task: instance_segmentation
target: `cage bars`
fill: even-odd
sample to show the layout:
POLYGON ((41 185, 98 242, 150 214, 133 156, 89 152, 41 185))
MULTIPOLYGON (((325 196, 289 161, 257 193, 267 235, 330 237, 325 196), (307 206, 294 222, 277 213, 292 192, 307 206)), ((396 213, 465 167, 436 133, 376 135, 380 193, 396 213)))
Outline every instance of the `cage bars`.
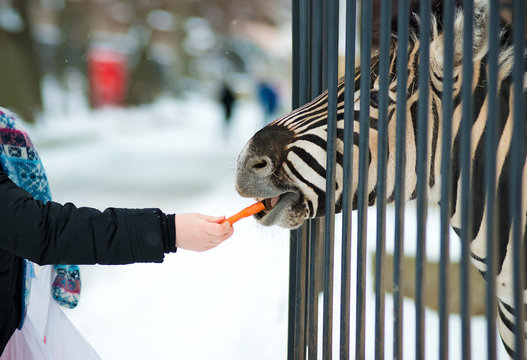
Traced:
POLYGON ((328 110, 327 125, 327 141, 326 184, 324 235, 324 270, 323 313, 323 360, 329 360, 332 358, 333 302, 333 270, 334 248, 335 194, 336 154, 337 120, 337 92, 338 70, 338 44, 339 4, 338 0, 327 0, 323 2, 327 7, 325 12, 326 16, 326 43, 328 44, 327 57, 328 110))
POLYGON ((525 0, 513 0, 513 19, 514 23, 513 30, 514 52, 513 79, 513 96, 515 100, 513 108, 514 121, 511 148, 511 164, 510 191, 512 223, 513 275, 513 284, 514 310, 513 314, 515 319, 514 333, 515 337, 515 359, 525 359, 525 328, 524 305, 526 301, 524 297, 525 279, 525 266, 523 262, 526 256, 523 232, 525 231, 524 207, 522 203, 523 183, 523 173, 525 165, 525 141, 526 127, 525 122, 527 118, 523 101, 524 96, 524 74, 526 70, 525 66, 527 62, 525 58, 525 0))
POLYGON ((342 224, 341 272, 340 337, 340 360, 349 360, 350 348, 349 344, 350 334, 350 309, 351 237, 352 228, 351 224, 352 208, 352 177, 357 175, 353 173, 353 128, 354 120, 353 116, 354 106, 354 71, 355 65, 356 27, 355 25, 357 16, 356 11, 357 7, 356 0, 346 0, 346 22, 345 27, 346 31, 345 46, 345 80, 346 84, 344 96, 345 101, 344 116, 344 129, 343 140, 344 144, 343 155, 343 176, 342 211, 343 215, 342 224))
POLYGON ((486 129, 486 145, 485 152, 486 160, 485 164, 486 170, 486 186, 487 208, 486 226, 487 224, 486 263, 487 268, 486 275, 486 304, 485 311, 487 323, 487 359, 492 360, 496 359, 497 352, 496 345, 496 308, 497 304, 496 297, 496 284, 495 280, 497 273, 497 248, 496 244, 497 236, 497 220, 496 215, 497 211, 496 186, 496 156, 498 140, 497 135, 498 101, 498 68, 499 24, 499 0, 490 0, 489 29, 488 80, 488 95, 489 99, 486 129))
MULTIPOLYGON (((380 31, 379 76, 380 80, 378 94, 379 109, 378 118, 378 165, 377 188, 377 220, 375 276, 375 358, 378 360, 384 359, 385 336, 385 263, 386 241, 386 183, 387 169, 386 171, 388 141, 387 130, 388 122, 389 88, 389 69, 390 61, 389 57, 390 37, 390 28, 387 26, 383 26, 380 31)), ((389 24, 391 16, 391 2, 388 0, 382 0, 380 14, 382 24, 389 24)))
MULTIPOLYGON (((454 0, 444 0, 443 8, 444 14, 443 18, 444 28, 444 64, 443 83, 442 106, 442 125, 441 129, 442 133, 441 172, 441 199, 450 199, 452 191, 452 164, 451 157, 453 102, 453 68, 454 56, 453 52, 454 46, 454 0)), ((450 256, 449 252, 450 242, 449 232, 450 228, 449 222, 451 214, 451 206, 449 200, 440 207, 440 253, 439 284, 439 359, 444 360, 448 359, 449 340, 449 305, 450 293, 449 289, 450 281, 450 273, 449 269, 450 263, 450 256)))
POLYGON ((396 52, 397 60, 397 67, 396 71, 398 79, 396 89, 396 162, 395 185, 395 235, 393 280, 394 312, 394 337, 393 341, 394 347, 393 354, 394 358, 403 360, 403 309, 402 305, 404 283, 403 285, 402 261, 404 254, 404 213, 406 197, 405 191, 406 155, 406 103, 408 55, 407 51, 408 47, 408 43, 409 5, 407 1, 398 1, 397 32, 397 48, 396 52))
MULTIPOLYGON (((356 20, 361 20, 361 69, 369 69, 371 33, 371 1, 362 1, 358 15, 356 0, 346 0, 346 81, 344 121, 343 186, 343 212, 340 293, 340 324, 333 324, 333 270, 335 178, 335 145, 337 126, 338 28, 338 1, 308 0, 293 0, 293 106, 297 107, 312 99, 326 88, 329 92, 328 155, 326 213, 324 220, 310 220, 301 229, 291 232, 290 286, 288 359, 331 359, 334 354, 333 328, 340 327, 339 359, 365 358, 365 330, 369 327, 365 314, 365 297, 367 221, 366 206, 368 202, 366 190, 365 157, 361 156, 368 147, 369 115, 365 110, 360 113, 359 164, 353 163, 354 90, 355 36, 356 20), (351 278, 351 216, 353 197, 351 183, 354 176, 358 176, 357 278, 351 278), (356 285, 355 334, 350 333, 350 283, 356 285), (322 332, 319 333, 318 315, 319 295, 323 295, 322 332), (318 353, 319 336, 322 336, 322 354, 318 353), (354 349, 349 340, 354 334, 355 338, 354 349), (353 172, 358 165, 358 174, 353 172)), ((470 132, 473 115, 473 72, 472 57, 473 23, 473 0, 463 0, 464 8, 462 110, 461 124, 453 124, 453 100, 454 38, 454 0, 443 0, 444 66, 441 112, 441 199, 451 199, 453 186, 461 187, 462 215, 461 237, 462 250, 460 279, 462 332, 461 358, 471 358, 470 299, 470 240, 473 234, 471 200, 471 143, 470 132), (455 169, 450 156, 452 150, 459 151, 460 165, 455 169)), ((403 359, 402 263, 404 239, 405 183, 407 130, 405 121, 396 121, 396 139, 394 284, 394 324, 386 324, 384 282, 386 268, 384 263, 386 222, 386 131, 388 95, 387 82, 389 31, 392 1, 380 0, 381 4, 381 20, 379 52, 380 87, 378 92, 379 104, 377 203, 377 247, 375 273, 375 359, 383 359, 387 344, 392 342, 394 358, 403 359), (394 339, 386 339, 384 333, 385 326, 394 326, 394 339)), ((496 242, 498 200, 496 196, 496 163, 498 99, 499 0, 490 0, 488 74, 489 109, 485 133, 485 183, 487 207, 486 230, 490 235, 486 244, 487 262, 486 312, 487 322, 487 359, 496 359, 496 287, 494 281, 497 269, 496 242)), ((525 280, 522 208, 522 174, 525 158, 525 106, 523 96, 525 5, 524 0, 513 0, 514 44, 514 99, 514 126, 511 157, 511 199, 510 210, 513 215, 514 283, 515 319, 523 319, 523 285, 525 280)), ((428 93, 422 90, 418 104, 417 226, 416 311, 415 338, 403 342, 415 342, 416 358, 426 358, 423 289, 425 276, 426 248, 427 196, 429 136, 427 123, 428 93)), ((447 359, 449 348, 450 288, 449 223, 452 212, 450 201, 442 201, 440 209, 439 312, 439 359, 447 359)), ((399 120, 407 117, 406 101, 408 48, 409 1, 397 1, 397 74, 396 115, 399 120)), ((430 0, 420 1, 421 61, 419 65, 419 89, 425 89, 428 76, 427 40, 430 0)), ((370 88, 369 75, 363 71, 360 84, 361 96, 360 108, 369 108, 370 88)), ((523 359, 525 348, 522 326, 515 326, 516 358, 523 359)))

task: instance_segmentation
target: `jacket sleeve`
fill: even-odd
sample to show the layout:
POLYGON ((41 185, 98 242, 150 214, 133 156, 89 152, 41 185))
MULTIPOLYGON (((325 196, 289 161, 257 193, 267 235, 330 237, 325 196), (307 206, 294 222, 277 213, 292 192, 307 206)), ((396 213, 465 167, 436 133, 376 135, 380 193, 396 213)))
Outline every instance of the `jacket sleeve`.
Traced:
POLYGON ((165 252, 175 251, 175 242, 174 215, 166 215, 158 209, 129 209, 109 208, 103 211, 86 207, 77 207, 69 202, 63 205, 50 201, 45 204, 35 199, 27 192, 12 182, 0 167, 0 248, 40 264, 124 264, 138 262, 162 262, 165 252))

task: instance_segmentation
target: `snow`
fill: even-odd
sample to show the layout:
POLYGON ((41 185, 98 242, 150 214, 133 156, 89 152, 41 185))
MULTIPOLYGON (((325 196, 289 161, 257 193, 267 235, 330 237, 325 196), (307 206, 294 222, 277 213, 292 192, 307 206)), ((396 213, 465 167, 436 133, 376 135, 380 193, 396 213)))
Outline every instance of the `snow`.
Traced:
MULTIPOLYGON (((210 252, 196 253, 182 250, 166 256, 163 264, 137 264, 122 266, 81 266, 82 286, 81 300, 77 308, 65 312, 103 359, 263 360, 286 359, 287 350, 288 279, 289 275, 289 232, 285 229, 261 227, 252 218, 236 223, 233 237, 210 252)), ((168 213, 197 212, 213 215, 230 215, 253 202, 237 195, 233 186, 236 157, 242 146, 262 124, 260 108, 249 100, 242 100, 235 110, 230 138, 223 137, 221 107, 213 101, 193 94, 180 100, 161 99, 153 104, 130 109, 107 109, 90 112, 81 106, 64 113, 47 109, 39 124, 28 129, 40 153, 47 171, 55 201, 103 209, 107 207, 158 207, 168 213)), ((372 288, 370 256, 375 247, 375 210, 368 211, 368 277, 366 289, 367 358, 372 358, 374 346, 374 294, 372 288)), ((404 300, 404 357, 413 358, 415 332, 413 300, 404 300)), ((438 318, 435 312, 426 310, 426 348, 430 359, 438 358, 438 318)), ((472 321, 473 355, 476 359, 484 356, 485 319, 479 316, 472 321)), ((337 235, 335 258, 334 352, 338 351, 338 312, 340 240, 337 235)), ((458 359, 460 346, 459 317, 451 316, 450 359, 458 359)), ((386 296, 386 359, 391 357, 392 341, 392 297, 386 296)), ((429 238, 434 238, 438 232, 438 212, 432 208, 429 212, 429 238)), ((413 206, 409 205, 406 221, 407 239, 415 238, 413 206)), ((388 252, 393 247, 393 212, 390 208, 387 217, 388 252)), ((354 343, 355 310, 354 283, 352 273, 351 344, 354 343)), ((429 240, 427 247, 428 256, 436 260, 440 244, 429 240)), ((459 253, 454 235, 451 241, 453 258, 459 253)), ((355 266, 356 242, 353 238, 352 243, 352 270, 355 266)), ((412 239, 405 242, 406 253, 414 252, 412 239)), ((340 217, 335 228, 340 230, 340 217)))
MULTIPOLYGON (((175 254, 167 255, 163 264, 137 264, 125 266, 81 266, 82 286, 81 302, 77 308, 65 312, 104 359, 277 359, 285 357, 287 339, 288 231, 277 228, 263 228, 250 219, 236 224, 234 236, 217 248, 205 253, 196 253, 180 250, 175 254)), ((107 207, 158 207, 167 213, 198 212, 214 215, 230 215, 253 202, 237 196, 233 184, 236 154, 260 124, 259 111, 255 104, 241 101, 236 111, 230 139, 223 139, 221 110, 215 102, 190 95, 183 102, 163 98, 154 104, 133 109, 107 109, 90 113, 81 111, 72 115, 47 114, 39 124, 28 129, 38 149, 47 171, 55 201, 103 209, 107 207)))

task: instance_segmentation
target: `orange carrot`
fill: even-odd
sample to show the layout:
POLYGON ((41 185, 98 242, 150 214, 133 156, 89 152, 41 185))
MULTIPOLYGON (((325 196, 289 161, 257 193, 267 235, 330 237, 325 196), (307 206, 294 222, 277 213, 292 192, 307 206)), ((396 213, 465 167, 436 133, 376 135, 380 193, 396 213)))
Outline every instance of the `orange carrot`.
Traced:
POLYGON ((258 202, 246 208, 245 208, 236 214, 226 219, 224 222, 228 221, 231 225, 240 220, 244 218, 255 214, 265 209, 265 205, 261 202, 258 202))

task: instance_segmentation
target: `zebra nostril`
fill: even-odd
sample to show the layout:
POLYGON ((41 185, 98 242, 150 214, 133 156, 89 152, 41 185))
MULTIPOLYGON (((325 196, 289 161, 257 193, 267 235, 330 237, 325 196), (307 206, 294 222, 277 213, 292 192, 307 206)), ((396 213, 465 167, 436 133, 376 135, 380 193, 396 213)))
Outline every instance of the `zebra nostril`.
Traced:
POLYGON ((268 165, 266 161, 259 161, 252 164, 252 168, 256 170, 264 169, 268 165))
POLYGON ((262 176, 266 176, 272 172, 272 163, 270 158, 266 156, 261 156, 263 157, 259 157, 251 159, 247 162, 247 168, 254 173, 262 176))

